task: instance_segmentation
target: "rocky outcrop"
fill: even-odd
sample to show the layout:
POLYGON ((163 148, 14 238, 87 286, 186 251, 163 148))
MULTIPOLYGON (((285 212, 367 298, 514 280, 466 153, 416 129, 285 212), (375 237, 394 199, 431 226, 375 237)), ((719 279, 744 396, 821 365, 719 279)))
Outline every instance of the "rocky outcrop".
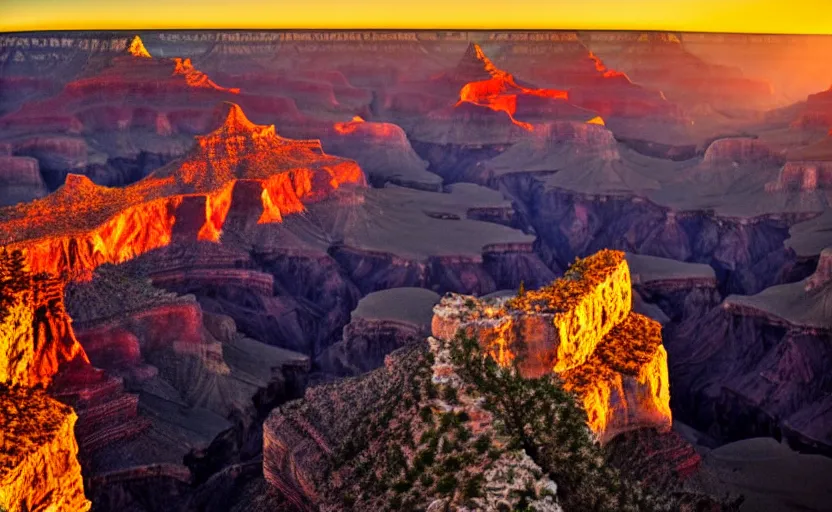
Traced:
POLYGON ((73 432, 76 416, 72 409, 53 400, 40 391, 25 388, 1 386, 0 392, 0 443, 2 447, 0 461, 0 507, 10 512, 29 511, 70 510, 82 512, 90 509, 91 503, 85 498, 80 466, 76 457, 78 449, 73 432))
POLYGON ((324 372, 339 375, 357 375, 382 366, 387 355, 397 349, 424 340, 429 333, 433 306, 439 301, 439 294, 422 288, 393 288, 368 294, 360 300, 355 310, 352 311, 350 323, 345 326, 343 332, 343 340, 330 347, 319 356, 316 362, 324 372))
POLYGON ((627 260, 630 268, 634 292, 647 302, 657 305, 667 316, 667 320, 674 323, 664 328, 672 329, 679 323, 691 318, 699 318, 718 305, 722 298, 718 290, 718 284, 715 273, 711 267, 703 264, 685 263, 667 259, 641 255, 627 254, 627 260))
POLYGON ((63 299, 64 282, 60 279, 42 275, 31 276, 27 253, 16 250, 0 249, 0 278, 3 282, 0 332, 0 383, 11 385, 33 386, 39 384, 48 385, 56 373, 64 366, 73 362, 88 362, 86 354, 76 339, 71 327, 71 320, 66 312, 63 299))
POLYGON ((703 165, 717 166, 728 164, 737 164, 760 163, 764 165, 768 163, 777 163, 782 157, 776 153, 765 143, 755 138, 737 138, 717 139, 709 145, 705 152, 703 159, 703 165))
POLYGON ((832 162, 824 161, 810 162, 812 161, 803 161, 799 162, 787 162, 781 170, 777 180, 766 184, 766 189, 770 191, 792 191, 809 192, 821 189, 827 189, 832 188, 832 162))
POLYGON ((431 191, 441 191, 443 179, 427 170, 428 163, 419 158, 413 149, 405 133, 398 125, 388 123, 367 122, 357 115, 352 121, 334 124, 333 133, 322 137, 322 143, 328 152, 356 160, 367 176, 368 182, 380 188, 387 182, 402 186, 431 191))
POLYGON ((238 106, 226 103, 218 109, 219 129, 199 139, 192 153, 182 161, 163 168, 135 185, 122 189, 99 188, 86 177, 71 175, 59 191, 41 200, 0 211, 0 237, 4 242, 31 248, 33 271, 52 273, 88 271, 103 263, 120 263, 147 251, 167 245, 174 238, 217 240, 230 210, 238 224, 282 221, 284 215, 303 211, 304 203, 323 200, 342 183, 364 184, 364 175, 354 162, 325 155, 316 141, 292 141, 276 136, 273 126, 257 126, 248 121, 238 106))
POLYGON ((46 195, 46 188, 40 172, 37 160, 29 157, 0 156, 0 202, 0 206, 15 204, 21 202, 26 202, 46 195))
POLYGON ((432 326, 433 337, 452 341, 458 332, 473 337, 502 364, 507 365, 520 355, 519 369, 527 376, 536 377, 553 371, 561 375, 567 388, 576 391, 583 401, 592 428, 602 441, 607 441, 620 432, 650 426, 667 430, 670 418, 666 352, 661 345, 661 328, 658 323, 631 312, 632 297, 629 269, 623 253, 603 251, 591 257, 576 262, 561 279, 537 291, 527 292, 510 299, 500 298, 482 302, 472 297, 448 295, 436 306, 432 326))
MULTIPOLYGON (((362 452, 378 454, 371 459, 384 475, 386 467, 397 460, 424 468, 441 462, 446 456, 437 445, 430 445, 427 437, 421 437, 428 429, 418 413, 405 420, 406 411, 414 407, 412 391, 432 377, 431 368, 426 358, 427 347, 421 343, 394 352, 386 358, 384 366, 362 377, 310 388, 302 401, 293 402, 273 411, 264 425, 263 471, 266 481, 288 499, 296 510, 312 510, 323 507, 339 510, 367 510, 374 506, 387 509, 389 496, 376 485, 368 484, 362 489, 357 488, 367 475, 353 470, 356 455, 362 452), (353 477, 333 480, 321 477, 330 470, 353 477), (389 450, 400 451, 404 459, 388 457, 389 450), (415 447, 407 447, 406 437, 414 436, 415 447), (422 452, 434 454, 435 461, 428 455, 417 456, 422 452)), ((434 415, 432 409, 455 417, 464 411, 469 415, 458 428, 471 432, 471 436, 457 444, 454 453, 479 463, 464 462, 454 473, 454 478, 460 478, 464 468, 489 465, 482 481, 483 492, 476 497, 478 507, 487 509, 501 505, 516 506, 518 497, 510 491, 517 486, 534 489, 528 499, 540 510, 557 512, 561 510, 554 499, 558 488, 522 450, 494 449, 492 453, 498 459, 490 464, 471 445, 474 435, 493 432, 490 415, 460 392, 458 405, 450 406, 441 399, 422 396, 415 405, 434 415)), ((454 511, 462 497, 456 489, 437 490, 435 483, 425 479, 413 482, 415 499, 426 509, 449 506, 454 511)))

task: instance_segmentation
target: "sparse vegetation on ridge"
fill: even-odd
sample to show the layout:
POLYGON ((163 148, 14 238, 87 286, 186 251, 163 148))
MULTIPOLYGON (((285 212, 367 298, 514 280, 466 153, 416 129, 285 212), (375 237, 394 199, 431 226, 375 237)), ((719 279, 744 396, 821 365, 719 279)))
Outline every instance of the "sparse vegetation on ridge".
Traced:
POLYGON ((615 469, 605 464, 602 449, 594 440, 586 422, 586 414, 574 395, 565 391, 556 374, 552 373, 539 378, 524 378, 517 369, 517 360, 512 366, 502 367, 491 357, 483 353, 476 339, 460 335, 448 346, 458 374, 473 393, 483 397, 483 407, 495 415, 497 427, 512 441, 508 448, 523 449, 556 483, 558 500, 565 511, 642 511, 679 510, 672 499, 652 493, 636 482, 629 481, 615 469))
POLYGON ((328 472, 319 479, 323 510, 425 510, 432 505, 448 510, 627 511, 681 511, 672 497, 649 490, 608 464, 586 423, 586 414, 573 394, 564 390, 555 373, 538 379, 523 378, 514 366, 502 367, 482 350, 476 340, 461 335, 442 346, 441 353, 422 344, 394 353, 396 362, 382 370, 395 384, 386 383, 371 412, 355 416, 350 431, 330 457, 328 472), (436 380, 434 362, 447 360, 449 354, 456 376, 448 380, 436 380))

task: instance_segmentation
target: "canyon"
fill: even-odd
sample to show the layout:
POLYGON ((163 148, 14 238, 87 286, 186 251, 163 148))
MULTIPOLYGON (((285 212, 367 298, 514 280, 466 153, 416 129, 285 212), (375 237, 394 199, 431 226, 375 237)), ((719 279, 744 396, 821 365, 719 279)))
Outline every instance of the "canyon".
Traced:
MULTIPOLYGON (((781 56, 769 63, 754 48, 801 48, 811 39, 631 32, 188 32, 0 34, 0 399, 9 406, 0 421, 17 426, 0 444, 16 448, 0 484, 0 506, 13 510, 247 510, 492 509, 532 502, 538 510, 579 510, 581 487, 548 458, 584 456, 543 450, 503 429, 506 419, 486 398, 506 395, 481 386, 459 354, 460 347, 482 352, 526 391, 545 394, 554 411, 572 407, 554 388, 573 394, 582 419, 569 431, 536 430, 533 436, 560 435, 586 445, 607 481, 641 482, 652 501, 642 510, 754 510, 761 503, 793 502, 815 511, 826 500, 822 486, 809 477, 750 487, 745 475, 776 471, 758 452, 800 466, 832 455, 829 404, 832 148, 830 78, 785 77, 797 62, 781 56), (459 328, 479 344, 455 344, 459 328)), ((821 51, 822 37, 803 50, 821 51)))

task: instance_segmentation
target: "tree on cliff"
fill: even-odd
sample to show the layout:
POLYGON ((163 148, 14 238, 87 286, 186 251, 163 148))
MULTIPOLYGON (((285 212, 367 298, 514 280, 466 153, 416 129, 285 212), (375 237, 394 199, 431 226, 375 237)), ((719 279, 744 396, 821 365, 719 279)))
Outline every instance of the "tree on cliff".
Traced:
POLYGON ((605 464, 601 447, 595 442, 587 425, 586 413, 572 394, 565 391, 555 373, 538 378, 524 378, 518 370, 518 359, 509 367, 502 367, 490 356, 482 351, 477 340, 460 334, 450 345, 451 357, 460 377, 485 399, 484 407, 499 419, 505 434, 512 440, 513 448, 522 448, 557 484, 559 500, 564 509, 601 512, 678 510, 672 499, 650 493, 638 483, 627 480, 616 469, 605 464))

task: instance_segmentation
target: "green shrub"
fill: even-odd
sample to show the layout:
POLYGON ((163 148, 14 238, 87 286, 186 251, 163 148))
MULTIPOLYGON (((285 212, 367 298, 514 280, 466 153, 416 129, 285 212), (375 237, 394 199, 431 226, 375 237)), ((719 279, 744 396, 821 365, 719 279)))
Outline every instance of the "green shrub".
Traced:
POLYGON ((450 494, 455 491, 458 483, 456 477, 453 475, 449 474, 444 476, 437 482, 436 487, 437 492, 444 494, 450 494))
POLYGON ((474 443, 474 447, 478 453, 483 454, 488 450, 491 445, 491 440, 489 434, 483 434, 478 437, 474 443))
POLYGON ((404 480, 399 480, 393 484, 392 489, 397 493, 403 493, 408 491, 412 486, 411 482, 404 480))
MULTIPOLYGON (((483 352, 476 340, 460 334, 450 345, 451 356, 458 375, 485 397, 484 407, 501 421, 502 433, 509 438, 509 449, 522 449, 557 484, 559 501, 564 510, 592 510, 598 512, 616 512, 620 510, 647 511, 653 512, 679 510, 672 498, 650 494, 637 483, 620 479, 618 471, 604 463, 601 449, 588 431, 586 413, 574 395, 565 391, 558 377, 553 373, 537 378, 523 378, 517 366, 524 358, 522 349, 511 367, 500 367, 494 359, 483 352)), ((492 460, 499 458, 499 452, 493 449, 488 452, 492 460)), ((478 450, 487 445, 483 442, 478 450)))

